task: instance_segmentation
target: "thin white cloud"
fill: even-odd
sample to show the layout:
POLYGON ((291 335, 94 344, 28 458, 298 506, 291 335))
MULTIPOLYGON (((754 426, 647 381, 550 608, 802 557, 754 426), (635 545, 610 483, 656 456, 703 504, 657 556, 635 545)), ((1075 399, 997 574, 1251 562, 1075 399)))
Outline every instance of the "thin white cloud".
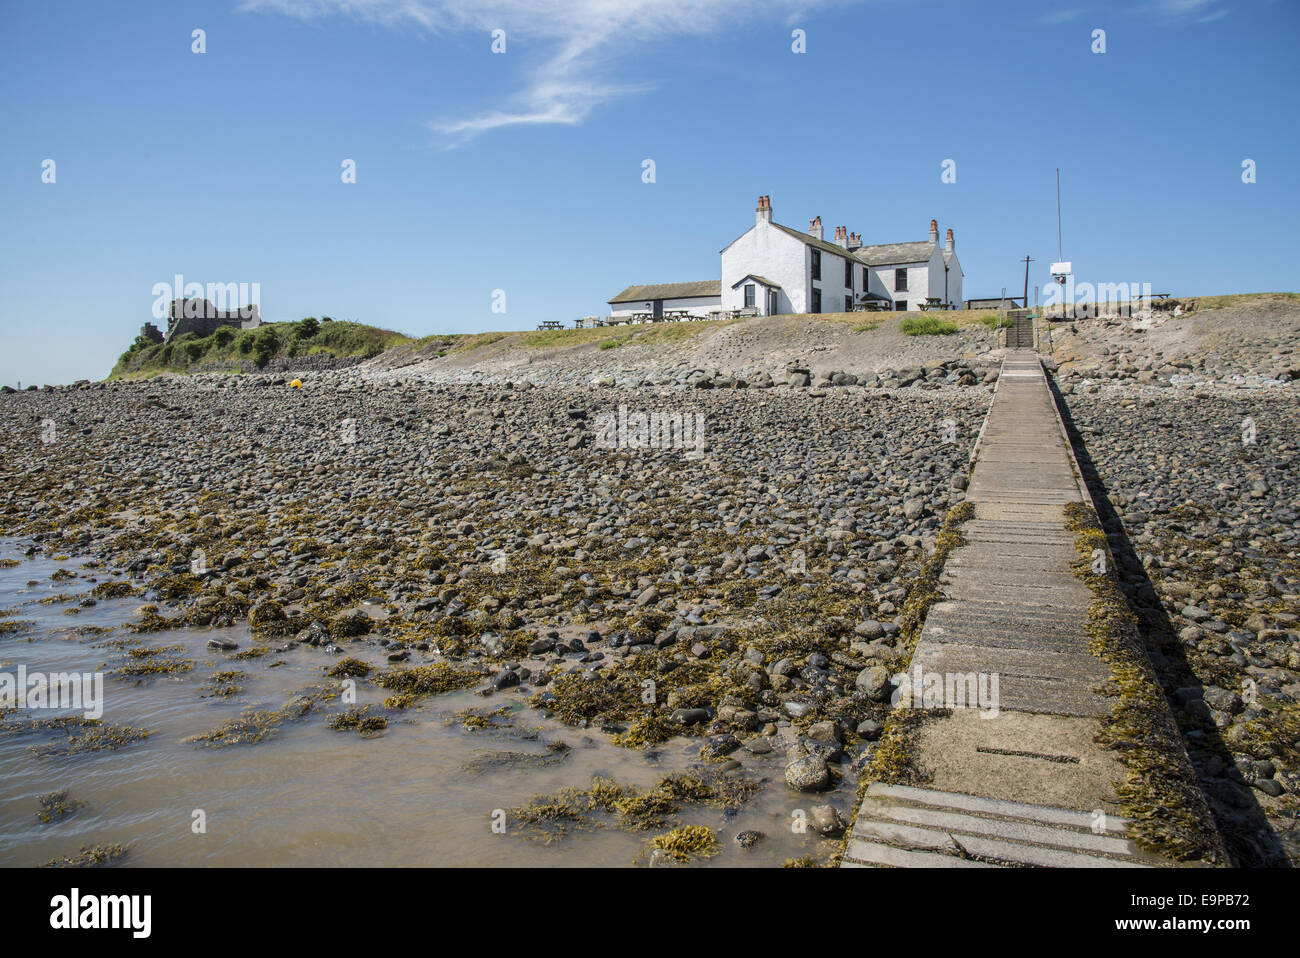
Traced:
POLYGON ((1151 0, 1146 9, 1160 17, 1174 21, 1190 21, 1196 23, 1206 23, 1218 20, 1231 11, 1218 0, 1151 0))
MULTIPOLYGON (((1151 17, 1169 23, 1209 23, 1228 15, 1231 10, 1219 0, 1149 0, 1145 4, 1133 8, 1128 12, 1151 17)), ((1041 13, 1034 22, 1048 26, 1070 22, 1089 14, 1100 16, 1108 15, 1111 11, 1095 8, 1058 8, 1041 13)))
POLYGON ((1045 12, 1037 17, 1037 22, 1044 25, 1053 25, 1067 22, 1080 18, 1087 11, 1079 8, 1061 8, 1045 12))
POLYGON ((414 26, 433 33, 482 31, 486 51, 491 30, 502 29, 507 32, 507 56, 528 57, 523 86, 507 104, 466 116, 434 121, 430 126, 453 146, 491 130, 515 126, 547 124, 578 125, 586 119, 593 109, 612 100, 651 89, 653 81, 627 81, 627 61, 651 43, 678 38, 714 35, 736 24, 792 18, 810 8, 841 0, 480 0, 245 0, 241 8, 310 19, 339 15, 396 28, 414 26), (541 63, 531 61, 538 47, 544 48, 541 63), (516 38, 528 41, 525 47, 512 46, 516 38))

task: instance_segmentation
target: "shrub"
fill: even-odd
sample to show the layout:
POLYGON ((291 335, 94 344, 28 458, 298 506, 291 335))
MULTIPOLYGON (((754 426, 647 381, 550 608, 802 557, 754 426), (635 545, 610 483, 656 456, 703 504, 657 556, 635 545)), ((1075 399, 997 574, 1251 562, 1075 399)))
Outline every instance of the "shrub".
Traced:
POLYGON ((949 335, 958 332, 958 327, 953 323, 935 316, 905 317, 900 324, 900 331, 907 336, 925 335, 949 335))
POLYGON ((989 329, 1008 328, 1012 326, 1013 322, 1009 317, 1005 317, 1000 320, 997 314, 986 314, 979 317, 979 321, 989 329))
POLYGON ((222 326, 217 328, 213 334, 213 340, 218 347, 226 347, 236 338, 236 332, 231 326, 222 326))
POLYGON ((298 325, 295 331, 297 337, 306 339, 315 336, 319 329, 320 325, 319 321, 314 317, 306 317, 298 325))

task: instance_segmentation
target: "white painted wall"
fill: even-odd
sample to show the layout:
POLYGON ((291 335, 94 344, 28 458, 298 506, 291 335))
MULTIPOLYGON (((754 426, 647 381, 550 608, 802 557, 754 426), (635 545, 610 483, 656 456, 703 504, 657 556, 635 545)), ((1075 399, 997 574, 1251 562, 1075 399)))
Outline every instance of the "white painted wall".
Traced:
MULTIPOLYGON (((802 313, 811 311, 811 290, 814 286, 822 291, 822 312, 844 312, 857 293, 862 292, 860 264, 846 248, 839 253, 821 250, 821 280, 811 280, 812 247, 805 242, 765 222, 761 221, 722 251, 722 308, 739 309, 744 307, 744 284, 731 288, 748 274, 760 275, 780 285, 777 308, 779 313, 802 313), (854 266, 851 277, 852 285, 845 287, 844 266, 846 259, 854 266)), ((756 292, 756 305, 766 314, 766 303, 761 287, 756 292)))
MULTIPOLYGON (((748 274, 760 275, 780 286, 777 308, 780 313, 804 312, 807 308, 807 260, 805 243, 765 222, 759 222, 721 252, 722 308, 730 310, 744 308, 743 285, 731 288, 748 274)), ((766 311, 765 297, 759 297, 759 311, 766 311)))
POLYGON ((917 310, 927 297, 933 297, 959 308, 962 302, 962 279, 960 265, 955 255, 948 274, 948 285, 946 299, 944 285, 944 260, 941 246, 935 246, 928 261, 923 263, 891 264, 870 267, 870 291, 888 297, 896 304, 900 301, 906 301, 909 310, 917 310), (899 267, 907 270, 907 292, 895 291, 895 271, 899 267))
MULTIPOLYGON (((923 302, 926 296, 930 295, 930 263, 917 264, 890 264, 878 267, 871 266, 871 291, 888 297, 896 304, 901 301, 906 301, 909 310, 916 310, 918 302, 923 302), (895 271, 900 268, 907 270, 907 291, 895 291, 895 271)), ((942 287, 942 276, 939 283, 942 287)))
MULTIPOLYGON (((847 312, 857 292, 861 292, 861 281, 860 262, 845 248, 840 256, 821 250, 821 281, 812 281, 812 285, 820 287, 822 291, 822 313, 847 312), (844 267, 846 260, 853 266, 850 278, 850 285, 845 284, 844 267)), ((809 263, 811 271, 811 248, 809 254, 809 263)))
POLYGON ((963 305, 963 274, 959 260, 954 249, 949 276, 949 285, 950 301, 957 309, 963 305))

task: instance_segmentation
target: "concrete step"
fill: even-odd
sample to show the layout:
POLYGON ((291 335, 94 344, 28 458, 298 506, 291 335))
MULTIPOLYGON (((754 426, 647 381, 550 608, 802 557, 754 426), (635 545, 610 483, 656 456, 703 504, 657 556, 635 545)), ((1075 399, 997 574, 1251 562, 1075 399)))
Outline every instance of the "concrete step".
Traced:
POLYGON ((1126 835, 1129 822, 1121 817, 906 786, 870 785, 846 848, 844 864, 883 867, 974 867, 991 865, 1106 868, 1149 867, 1166 863, 1141 851, 1126 835))

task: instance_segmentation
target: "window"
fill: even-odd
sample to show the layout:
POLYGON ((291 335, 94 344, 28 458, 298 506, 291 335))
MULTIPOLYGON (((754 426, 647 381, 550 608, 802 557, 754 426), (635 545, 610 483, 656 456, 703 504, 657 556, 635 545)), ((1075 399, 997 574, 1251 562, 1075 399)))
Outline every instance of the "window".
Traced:
POLYGON ((906 268, 899 268, 895 270, 895 276, 894 291, 908 291, 907 271, 906 268))
POLYGON ((754 284, 746 284, 744 288, 744 307, 753 307, 755 304, 755 293, 756 289, 754 284))
POLYGON ((821 280, 821 259, 819 250, 811 249, 811 278, 817 280, 821 280))
POLYGON ((852 264, 846 260, 844 263, 844 284, 847 289, 852 289, 853 285, 853 277, 852 264))
POLYGON ((906 311, 908 306, 907 300, 898 300, 895 304, 895 311, 906 311))
POLYGON ((865 292, 869 291, 869 268, 864 266, 862 272, 862 283, 863 291, 865 292))
POLYGON ((814 288, 811 293, 812 301, 811 312, 816 313, 820 313, 822 310, 821 290, 814 288))

